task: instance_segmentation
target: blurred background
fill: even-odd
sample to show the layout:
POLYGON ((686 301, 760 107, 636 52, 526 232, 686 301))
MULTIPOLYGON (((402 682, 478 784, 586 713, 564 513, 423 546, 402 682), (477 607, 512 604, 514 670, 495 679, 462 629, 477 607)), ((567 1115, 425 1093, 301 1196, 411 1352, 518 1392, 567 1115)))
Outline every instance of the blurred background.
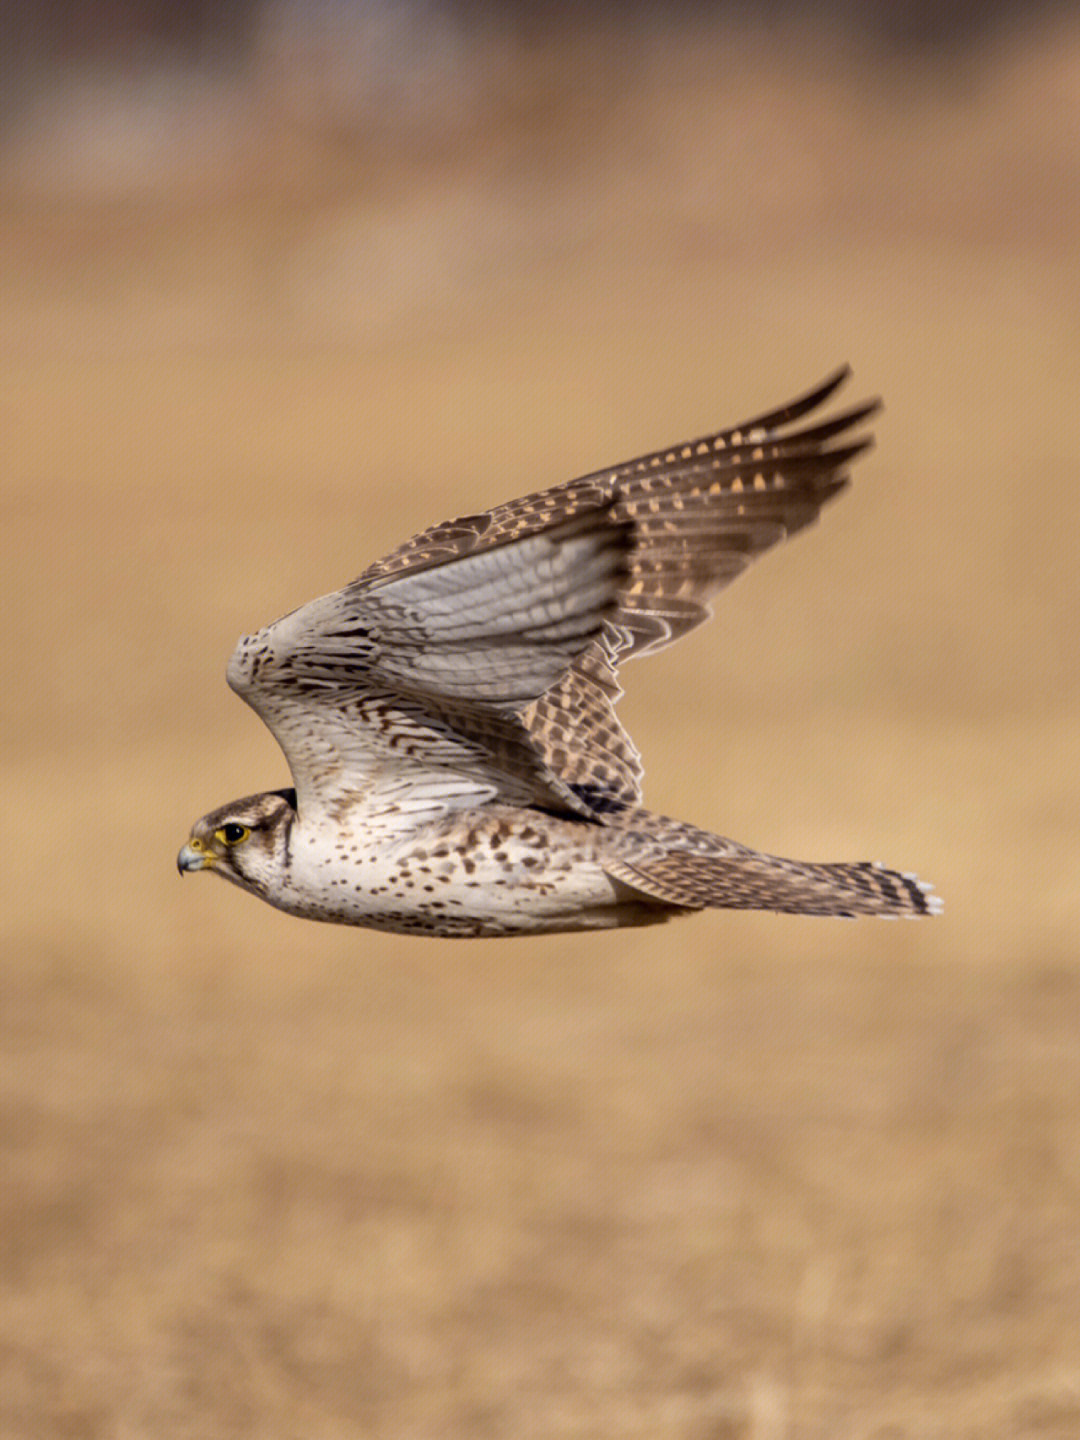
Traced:
POLYGON ((0 408, 7 678, 0 701, 5 780, 0 1223, 0 1432, 14 1440, 162 1437, 689 1437, 693 1440, 916 1440, 1080 1435, 1080 937, 1076 648, 1080 345, 1080 32, 1073 6, 774 4, 163 3, 39 3, 0 8, 0 408), (892 926, 714 913, 662 929, 520 941, 438 943, 302 924, 215 882, 177 879, 173 860, 193 818, 230 798, 288 782, 275 743, 223 683, 236 637, 342 582, 420 527, 727 424, 800 393, 846 359, 856 368, 849 399, 883 395, 877 448, 821 523, 726 592, 711 627, 628 674, 624 715, 646 755, 651 806, 780 854, 883 859, 932 879, 947 902, 940 921, 892 926))

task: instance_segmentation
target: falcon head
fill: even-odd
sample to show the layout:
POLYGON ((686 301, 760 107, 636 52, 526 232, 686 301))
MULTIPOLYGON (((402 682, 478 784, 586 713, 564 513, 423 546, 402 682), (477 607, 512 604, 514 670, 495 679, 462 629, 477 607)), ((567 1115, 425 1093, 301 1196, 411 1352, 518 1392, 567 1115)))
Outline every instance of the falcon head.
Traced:
POLYGON ((272 903, 282 875, 287 868, 290 834, 296 815, 296 790, 284 790, 254 795, 232 802, 205 815, 193 825, 189 839, 179 853, 177 862, 180 873, 208 870, 272 903))

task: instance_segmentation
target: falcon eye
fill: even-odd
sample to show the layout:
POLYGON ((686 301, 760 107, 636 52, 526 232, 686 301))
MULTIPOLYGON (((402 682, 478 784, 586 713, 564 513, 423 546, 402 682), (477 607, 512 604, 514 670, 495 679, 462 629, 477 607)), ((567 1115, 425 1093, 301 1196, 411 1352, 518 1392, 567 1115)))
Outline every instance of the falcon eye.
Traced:
POLYGON ((215 838, 224 844, 230 846, 238 844, 247 839, 250 833, 249 828, 235 822, 229 822, 215 832, 215 838))

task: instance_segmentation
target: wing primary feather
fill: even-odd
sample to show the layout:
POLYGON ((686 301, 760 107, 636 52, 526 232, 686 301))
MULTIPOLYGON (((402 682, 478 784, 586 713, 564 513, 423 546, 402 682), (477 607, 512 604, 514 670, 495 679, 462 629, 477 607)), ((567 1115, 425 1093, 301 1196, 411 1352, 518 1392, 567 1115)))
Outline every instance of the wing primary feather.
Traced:
POLYGON ((728 433, 739 433, 759 429, 770 431, 794 422, 822 405, 831 398, 850 377, 852 373, 850 365, 845 364, 810 391, 783 406, 745 421, 731 428, 728 433))

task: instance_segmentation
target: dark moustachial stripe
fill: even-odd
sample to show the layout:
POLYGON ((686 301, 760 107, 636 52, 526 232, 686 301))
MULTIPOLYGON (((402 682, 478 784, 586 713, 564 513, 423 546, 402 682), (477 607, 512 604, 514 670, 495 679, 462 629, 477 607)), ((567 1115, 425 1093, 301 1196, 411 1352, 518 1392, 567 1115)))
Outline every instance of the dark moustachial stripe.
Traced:
POLYGON ((282 862, 283 870, 287 872, 291 869, 292 857, 292 843, 293 829, 297 816, 296 808, 292 807, 285 813, 283 831, 283 855, 282 862))

